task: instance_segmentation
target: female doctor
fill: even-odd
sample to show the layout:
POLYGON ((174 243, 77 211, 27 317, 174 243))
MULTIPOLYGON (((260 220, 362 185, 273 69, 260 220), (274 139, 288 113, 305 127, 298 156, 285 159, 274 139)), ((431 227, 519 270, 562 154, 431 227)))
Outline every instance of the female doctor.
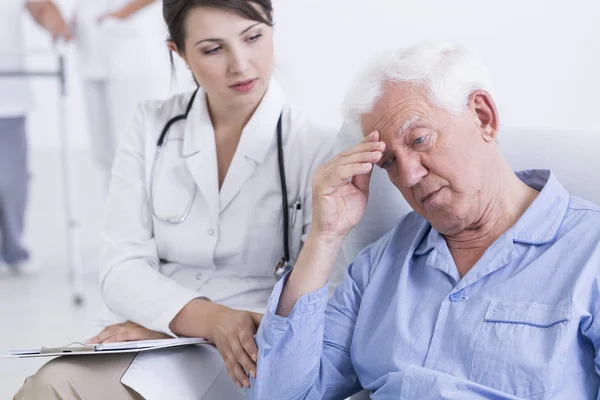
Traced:
POLYGON ((312 174, 316 167, 332 156, 336 132, 310 122, 306 116, 287 104, 282 89, 272 77, 274 65, 271 0, 165 0, 163 13, 170 33, 169 47, 183 58, 201 87, 196 92, 178 95, 166 101, 145 102, 140 106, 129 130, 123 135, 112 172, 103 235, 104 247, 101 265, 101 290, 106 306, 120 317, 91 340, 96 343, 178 336, 205 337, 217 345, 145 353, 96 356, 63 357, 49 362, 27 381, 15 398, 72 399, 75 393, 85 399, 242 399, 251 375, 255 375, 257 350, 253 337, 277 277, 282 258, 294 260, 310 227, 312 174))

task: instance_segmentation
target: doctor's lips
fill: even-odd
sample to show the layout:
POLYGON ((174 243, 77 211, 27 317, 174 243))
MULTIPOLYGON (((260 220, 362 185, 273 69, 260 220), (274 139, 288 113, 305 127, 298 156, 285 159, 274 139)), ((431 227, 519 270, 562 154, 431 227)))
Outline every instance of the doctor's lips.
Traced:
POLYGON ((238 82, 233 85, 229 87, 236 91, 242 93, 246 93, 250 91, 255 85, 258 80, 258 78, 253 78, 255 79, 251 79, 238 82))

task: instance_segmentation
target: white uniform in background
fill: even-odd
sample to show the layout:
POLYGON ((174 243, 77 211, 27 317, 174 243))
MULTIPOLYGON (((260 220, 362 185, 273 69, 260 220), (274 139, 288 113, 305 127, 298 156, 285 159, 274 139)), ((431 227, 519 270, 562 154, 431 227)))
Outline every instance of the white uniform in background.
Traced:
MULTIPOLYGON (((164 102, 146 102, 139 108, 132 124, 122 137, 112 173, 104 223, 101 268, 101 290, 105 305, 121 317, 104 319, 104 325, 130 320, 150 329, 170 334, 169 323, 190 300, 201 296, 228 307, 263 313, 276 280, 273 274, 275 265, 283 255, 282 193, 280 187, 276 133, 277 120, 282 113, 282 136, 289 208, 299 199, 302 205, 295 218, 290 210, 290 242, 291 258, 296 259, 311 224, 312 171, 333 156, 335 132, 314 124, 304 115, 286 105, 284 93, 276 82, 272 81, 261 103, 245 128, 222 186, 219 191, 214 132, 203 91, 199 90, 188 118, 173 124, 168 132, 154 185, 155 194, 151 198, 149 190, 157 139, 168 120, 185 112, 191 94, 178 95, 164 102), (196 186, 198 191, 187 219, 179 224, 166 223, 154 217, 148 200, 153 197, 157 215, 182 216, 196 186)), ((228 377, 221 357, 214 347, 201 347, 138 354, 121 381, 142 395, 146 400, 173 399, 202 399, 209 389, 217 391, 223 400, 244 397, 228 377)), ((346 263, 341 259, 333 285, 340 280, 346 263)))
POLYGON ((79 65, 83 82, 83 94, 91 139, 91 149, 96 162, 106 173, 107 181, 116 149, 117 137, 122 132, 139 102, 149 99, 165 99, 169 93, 170 75, 168 50, 166 46, 167 30, 162 18, 161 1, 151 5, 124 21, 108 19, 99 25, 97 18, 107 12, 117 10, 129 0, 76 0, 76 7, 73 25, 73 30, 79 56, 79 65))

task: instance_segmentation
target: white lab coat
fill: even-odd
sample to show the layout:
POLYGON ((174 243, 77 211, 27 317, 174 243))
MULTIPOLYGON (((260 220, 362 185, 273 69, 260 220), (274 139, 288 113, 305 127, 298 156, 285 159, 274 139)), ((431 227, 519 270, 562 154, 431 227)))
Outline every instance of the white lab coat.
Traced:
MULTIPOLYGON (((263 313, 275 282, 273 268, 283 254, 282 200, 277 159, 276 127, 279 116, 283 113, 283 142, 289 208, 299 198, 302 205, 291 228, 290 239, 292 258, 296 259, 311 223, 311 180, 315 168, 333 156, 336 132, 313 123, 303 114, 285 104, 284 93, 276 82, 272 81, 261 103, 245 128, 223 184, 219 192, 214 132, 208 111, 204 92, 200 89, 187 120, 177 122, 170 128, 155 184, 154 204, 157 214, 177 216, 183 213, 195 187, 199 190, 188 218, 182 224, 172 225, 154 218, 149 205, 149 186, 157 139, 168 119, 185 112, 191 93, 177 95, 164 102, 147 102, 140 106, 129 130, 123 135, 112 172, 103 231, 103 249, 101 263, 101 292, 106 305, 120 319, 104 320, 104 325, 128 319, 153 330, 172 334, 168 324, 190 300, 202 296, 229 307, 263 313)), ((166 356, 162 353, 139 354, 121 381, 148 399, 200 399, 211 384, 218 369, 213 364, 222 362, 216 353, 200 356, 190 349, 188 356, 166 356)))
MULTIPOLYGON (((25 71, 25 59, 24 54, 25 48, 23 26, 23 19, 26 15, 24 0, 0 0, 0 72, 15 71, 25 71)), ((32 106, 32 96, 27 78, 0 77, 0 118, 20 117, 26 115, 30 110, 32 106)))

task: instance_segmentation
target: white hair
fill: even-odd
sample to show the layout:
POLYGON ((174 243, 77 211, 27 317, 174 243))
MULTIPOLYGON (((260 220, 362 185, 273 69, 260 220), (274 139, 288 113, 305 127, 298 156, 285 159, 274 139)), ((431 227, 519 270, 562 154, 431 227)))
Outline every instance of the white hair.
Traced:
POLYGON ((459 114, 465 109, 470 95, 476 90, 481 89, 493 94, 490 72, 479 58, 465 47, 445 42, 424 42, 406 48, 387 51, 374 58, 359 72, 344 99, 343 114, 347 123, 360 126, 360 119, 363 114, 370 112, 383 93, 383 83, 410 83, 422 87, 427 91, 429 99, 433 104, 454 114, 459 114))

